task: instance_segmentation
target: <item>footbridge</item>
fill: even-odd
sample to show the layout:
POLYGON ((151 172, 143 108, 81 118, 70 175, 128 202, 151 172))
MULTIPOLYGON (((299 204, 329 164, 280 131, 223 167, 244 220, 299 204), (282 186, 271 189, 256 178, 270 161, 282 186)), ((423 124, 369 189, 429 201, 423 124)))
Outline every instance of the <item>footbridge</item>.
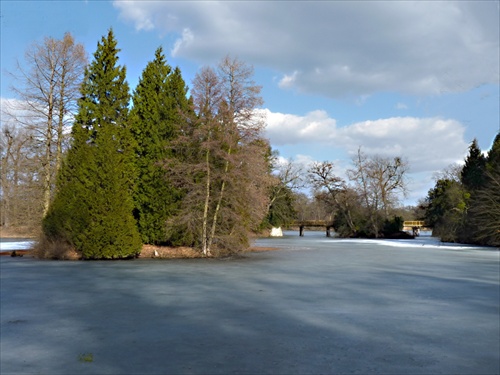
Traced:
POLYGON ((421 230, 429 230, 433 229, 424 222, 424 221, 419 220, 415 220, 413 221, 404 221, 403 224, 403 231, 409 232, 411 231, 412 232, 414 236, 419 236, 421 230))
MULTIPOLYGON (((331 231, 333 227, 333 222, 324 220, 297 220, 293 222, 292 221, 291 226, 299 228, 299 236, 304 236, 304 230, 306 227, 311 228, 325 228, 326 234, 327 237, 331 237, 331 231)), ((412 232, 414 236, 418 236, 421 230, 432 230, 424 221, 415 220, 413 221, 403 221, 403 231, 412 232)))
POLYGON ((298 227, 299 229, 299 236, 304 236, 304 228, 309 227, 307 228, 316 227, 325 228, 326 234, 327 237, 331 237, 331 230, 333 227, 333 223, 332 221, 320 220, 297 220, 293 222, 292 222, 291 226, 298 227))

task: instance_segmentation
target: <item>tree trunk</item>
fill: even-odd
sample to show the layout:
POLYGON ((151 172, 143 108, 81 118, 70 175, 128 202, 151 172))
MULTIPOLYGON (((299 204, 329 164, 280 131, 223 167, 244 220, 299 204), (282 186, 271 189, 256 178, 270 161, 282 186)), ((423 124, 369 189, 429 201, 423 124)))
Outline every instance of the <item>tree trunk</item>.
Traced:
MULTIPOLYGON (((212 226, 210 235, 208 243, 208 252, 210 255, 210 250, 215 234, 217 223, 217 219, 218 215, 222 202, 226 184, 226 178, 229 168, 229 160, 226 160, 226 164, 225 165, 221 188, 217 204, 214 212, 212 226)), ((232 150, 231 146, 228 151, 228 156, 231 155, 232 150)))
POLYGON ((208 214, 210 199, 210 188, 211 182, 209 157, 210 155, 208 148, 206 154, 206 167, 207 173, 206 190, 204 210, 203 218, 202 237, 202 251, 205 256, 210 256, 210 247, 208 243, 208 214))

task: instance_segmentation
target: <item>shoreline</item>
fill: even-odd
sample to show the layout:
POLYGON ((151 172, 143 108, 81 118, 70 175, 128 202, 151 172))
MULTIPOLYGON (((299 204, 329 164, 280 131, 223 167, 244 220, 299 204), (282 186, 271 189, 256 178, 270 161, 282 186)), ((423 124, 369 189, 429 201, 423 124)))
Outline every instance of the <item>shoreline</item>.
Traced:
MULTIPOLYGON (((205 258, 196 249, 185 247, 177 247, 179 248, 163 246, 143 245, 141 252, 136 259, 196 259, 205 258)), ((32 258, 36 258, 33 253, 33 249, 9 249, 0 251, 0 256, 21 257, 25 256, 32 258)), ((282 250, 277 247, 255 246, 252 246, 239 254, 262 252, 282 250)), ((78 258, 67 259, 70 260, 82 260, 78 258)), ((17 238, 15 236, 7 239, 17 238)))

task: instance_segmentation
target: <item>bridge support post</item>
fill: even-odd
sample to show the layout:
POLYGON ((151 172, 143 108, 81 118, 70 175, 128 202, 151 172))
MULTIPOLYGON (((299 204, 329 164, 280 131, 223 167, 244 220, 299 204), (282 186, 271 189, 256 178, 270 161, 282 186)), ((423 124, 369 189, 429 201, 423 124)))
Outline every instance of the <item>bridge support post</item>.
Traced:
POLYGON ((304 226, 299 226, 299 235, 300 237, 304 236, 304 226))

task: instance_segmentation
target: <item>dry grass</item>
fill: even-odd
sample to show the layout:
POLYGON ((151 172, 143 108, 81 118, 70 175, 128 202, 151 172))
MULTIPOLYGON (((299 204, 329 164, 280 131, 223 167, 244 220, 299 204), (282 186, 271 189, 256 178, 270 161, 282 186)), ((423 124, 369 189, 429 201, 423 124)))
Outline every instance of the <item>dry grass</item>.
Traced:
POLYGON ((186 247, 169 247, 165 246, 143 245, 139 258, 149 258, 172 259, 182 259, 199 258, 203 257, 202 253, 194 248, 186 247))
POLYGON ((272 247, 251 247, 246 251, 249 252, 260 252, 275 251, 280 250, 280 248, 272 247))
POLYGON ((81 259, 81 254, 79 253, 72 247, 68 243, 61 241, 51 241, 43 237, 42 237, 35 246, 32 250, 33 256, 40 259, 70 260, 77 260, 81 259))
MULTIPOLYGON (((184 259, 203 258, 205 257, 200 250, 188 247, 169 247, 165 246, 143 245, 139 258, 146 258, 169 259, 184 259)), ((279 248, 269 247, 250 247, 244 252, 257 252, 272 251, 279 250, 279 248)))
MULTIPOLYGON (((36 258, 43 259, 66 260, 81 260, 81 254, 68 244, 62 241, 51 241, 42 237, 31 250, 19 252, 18 256, 26 255, 30 255, 36 258)), ((184 259, 205 258, 199 249, 187 247, 171 247, 165 246, 143 245, 140 254, 138 258, 147 259, 145 258, 164 259, 184 259)), ((269 247, 250 247, 244 252, 259 252, 280 250, 279 248, 269 247)), ((9 251, 7 255, 12 255, 9 251)))
POLYGON ((38 230, 28 227, 21 226, 17 227, 9 227, 7 228, 3 226, 0 226, 0 238, 33 238, 37 237, 38 234, 38 230))

